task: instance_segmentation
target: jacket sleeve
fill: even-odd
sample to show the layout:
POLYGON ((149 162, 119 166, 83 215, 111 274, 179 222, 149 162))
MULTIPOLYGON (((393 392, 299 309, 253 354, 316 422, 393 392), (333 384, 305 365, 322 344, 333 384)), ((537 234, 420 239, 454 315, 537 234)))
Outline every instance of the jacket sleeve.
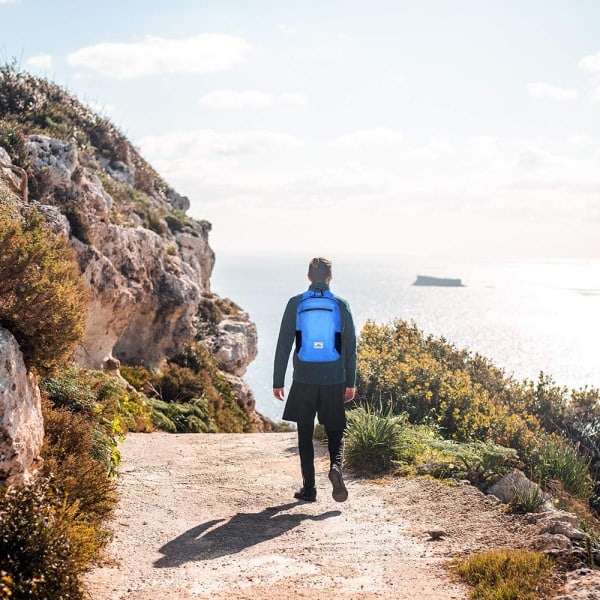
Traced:
POLYGON ((356 381, 357 357, 357 344, 355 328, 352 314, 349 306, 346 302, 344 305, 344 325, 342 345, 344 349, 344 354, 346 383, 346 387, 355 387, 356 381))
POLYGON ((284 387, 285 375, 291 350, 295 340, 297 299, 291 298, 288 302, 282 318, 275 354, 273 378, 273 388, 280 388, 284 387))

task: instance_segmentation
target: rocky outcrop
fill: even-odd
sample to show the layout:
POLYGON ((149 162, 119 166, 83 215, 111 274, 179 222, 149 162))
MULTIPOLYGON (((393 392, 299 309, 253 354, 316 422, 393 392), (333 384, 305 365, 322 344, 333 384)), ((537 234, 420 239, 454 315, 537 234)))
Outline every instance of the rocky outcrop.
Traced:
POLYGON ((112 167, 106 163, 105 180, 101 179, 101 171, 81 163, 75 144, 41 135, 32 135, 25 144, 36 173, 35 191, 40 204, 57 206, 66 217, 66 229, 77 255, 81 270, 90 292, 90 297, 85 334, 76 353, 77 363, 90 368, 101 368, 107 360, 117 359, 154 368, 159 366, 167 354, 174 352, 194 333, 193 321, 198 304, 204 292, 208 291, 214 256, 208 244, 207 227, 190 220, 186 222, 186 231, 171 232, 165 219, 169 212, 167 196, 142 194, 129 186, 134 179, 133 166, 120 162, 112 167), (153 219, 154 230, 144 226, 144 219, 153 219), (125 197, 125 201, 114 197, 118 192, 125 197), (116 187, 109 192, 112 178, 116 187), (138 200, 129 202, 128 195, 138 200))
POLYGON ((256 326, 250 319, 248 313, 237 309, 234 314, 228 315, 219 322, 213 332, 205 337, 204 342, 209 346, 231 385, 237 398, 238 404, 248 415, 253 426, 256 431, 270 431, 272 427, 271 423, 256 412, 255 399, 251 390, 242 378, 248 366, 255 358, 257 354, 258 338, 256 326))
POLYGON ((512 472, 506 475, 487 489, 487 493, 496 497, 503 503, 507 504, 514 501, 519 491, 522 494, 542 493, 538 485, 528 479, 521 470, 515 469, 512 472))
POLYGON ((40 392, 32 374, 28 373, 16 340, 7 330, 0 328, 0 480, 10 483, 19 483, 27 480, 40 466, 39 456, 43 440, 43 425, 40 392))
POLYGON ((209 341, 214 354, 222 368, 229 373, 239 377, 243 376, 248 366, 256 357, 258 339, 256 325, 251 322, 247 313, 242 310, 233 315, 227 316, 218 323, 216 336, 209 341))
POLYGON ((11 158, 4 148, 0 147, 0 182, 7 186, 9 190, 18 195, 23 201, 27 201, 28 197, 27 175, 23 169, 12 164, 11 158))
POLYGON ((106 361, 117 359, 130 364, 142 364, 151 368, 159 367, 166 355, 176 352, 194 333, 194 321, 200 300, 209 290, 214 255, 208 243, 209 225, 186 218, 174 226, 170 224, 171 201, 184 208, 186 200, 171 190, 148 194, 131 187, 135 180, 135 166, 121 161, 92 163, 88 155, 84 165, 75 144, 41 135, 31 135, 25 145, 35 170, 35 194, 40 204, 56 206, 66 216, 65 227, 76 253, 90 296, 85 334, 76 353, 76 360, 80 365, 95 369, 102 368, 106 361))
POLYGON ((566 577, 567 581, 560 595, 554 597, 554 600, 598 600, 600 597, 600 571, 586 568, 582 568, 575 571, 569 572, 566 577))
MULTIPOLYGON (((210 279, 214 263, 214 254, 208 242, 210 224, 188 218, 183 212, 189 208, 189 200, 168 187, 123 139, 119 159, 98 157, 77 147, 74 143, 35 133, 26 139, 25 146, 30 161, 29 204, 21 198, 23 208, 34 203, 56 231, 63 230, 69 238, 89 293, 85 332, 74 356, 78 365, 88 368, 114 370, 119 363, 143 365, 152 369, 160 368, 166 357, 180 351, 184 344, 197 335, 199 304, 214 297, 210 290, 210 279)), ((255 418, 254 399, 241 378, 257 352, 256 328, 244 311, 228 316, 217 326, 217 334, 206 340, 239 396, 239 404, 255 418)), ((3 180, 15 191, 23 182, 13 170, 8 153, 0 147, 3 180)))
POLYGON ((588 562, 589 558, 586 546, 588 539, 587 534, 581 529, 580 520, 575 514, 556 509, 553 502, 536 484, 532 482, 516 468, 487 489, 488 498, 495 498, 500 503, 508 504, 516 501, 518 494, 540 494, 546 499, 540 512, 524 514, 524 522, 531 526, 528 535, 528 547, 534 550, 558 558, 583 562, 588 562))

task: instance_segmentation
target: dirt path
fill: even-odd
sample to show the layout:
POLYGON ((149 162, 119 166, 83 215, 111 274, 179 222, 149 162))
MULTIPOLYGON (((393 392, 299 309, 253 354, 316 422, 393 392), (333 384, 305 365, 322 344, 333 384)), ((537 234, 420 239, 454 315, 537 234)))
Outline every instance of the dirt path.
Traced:
POLYGON ((392 479, 383 481, 347 480, 350 497, 345 503, 334 503, 327 475, 328 463, 325 450, 317 447, 317 503, 298 503, 292 497, 300 482, 296 440, 294 433, 186 435, 154 434, 129 434, 122 448, 122 466, 119 478, 120 502, 112 527, 116 535, 108 549, 109 563, 90 572, 87 579, 91 600, 222 599, 330 599, 408 598, 415 600, 466 599, 466 589, 449 577, 443 566, 454 555, 510 542, 514 523, 499 513, 490 501, 469 485, 450 487, 422 480, 392 479), (447 536, 433 542, 426 531, 435 527, 445 529, 447 536))

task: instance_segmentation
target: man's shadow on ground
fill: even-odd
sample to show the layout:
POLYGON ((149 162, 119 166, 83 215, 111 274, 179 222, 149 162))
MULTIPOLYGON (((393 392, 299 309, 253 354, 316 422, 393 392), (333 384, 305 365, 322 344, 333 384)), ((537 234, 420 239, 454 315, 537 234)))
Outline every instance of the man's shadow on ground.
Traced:
POLYGON ((159 551, 164 555, 153 564, 158 568, 176 567, 186 562, 196 560, 209 560, 236 553, 256 544, 275 538, 296 527, 304 520, 319 521, 342 514, 339 510, 329 511, 319 515, 311 515, 303 513, 285 514, 277 514, 300 504, 294 502, 274 507, 269 507, 258 513, 237 513, 228 522, 223 519, 215 519, 194 527, 161 547, 159 551), (212 528, 221 522, 220 527, 212 528))

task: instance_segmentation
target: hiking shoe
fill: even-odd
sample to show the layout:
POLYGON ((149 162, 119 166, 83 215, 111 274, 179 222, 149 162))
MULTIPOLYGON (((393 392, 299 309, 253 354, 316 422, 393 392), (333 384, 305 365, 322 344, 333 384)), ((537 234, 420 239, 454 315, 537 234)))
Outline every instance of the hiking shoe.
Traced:
POLYGON ((303 487, 293 494, 296 499, 308 502, 315 502, 316 498, 317 492, 315 487, 311 487, 307 488, 303 487))
POLYGON ((331 482, 333 487, 332 494, 333 499, 337 502, 344 502, 348 496, 348 492, 346 488, 343 480, 342 473, 340 466, 336 464, 332 464, 328 477, 331 482))

